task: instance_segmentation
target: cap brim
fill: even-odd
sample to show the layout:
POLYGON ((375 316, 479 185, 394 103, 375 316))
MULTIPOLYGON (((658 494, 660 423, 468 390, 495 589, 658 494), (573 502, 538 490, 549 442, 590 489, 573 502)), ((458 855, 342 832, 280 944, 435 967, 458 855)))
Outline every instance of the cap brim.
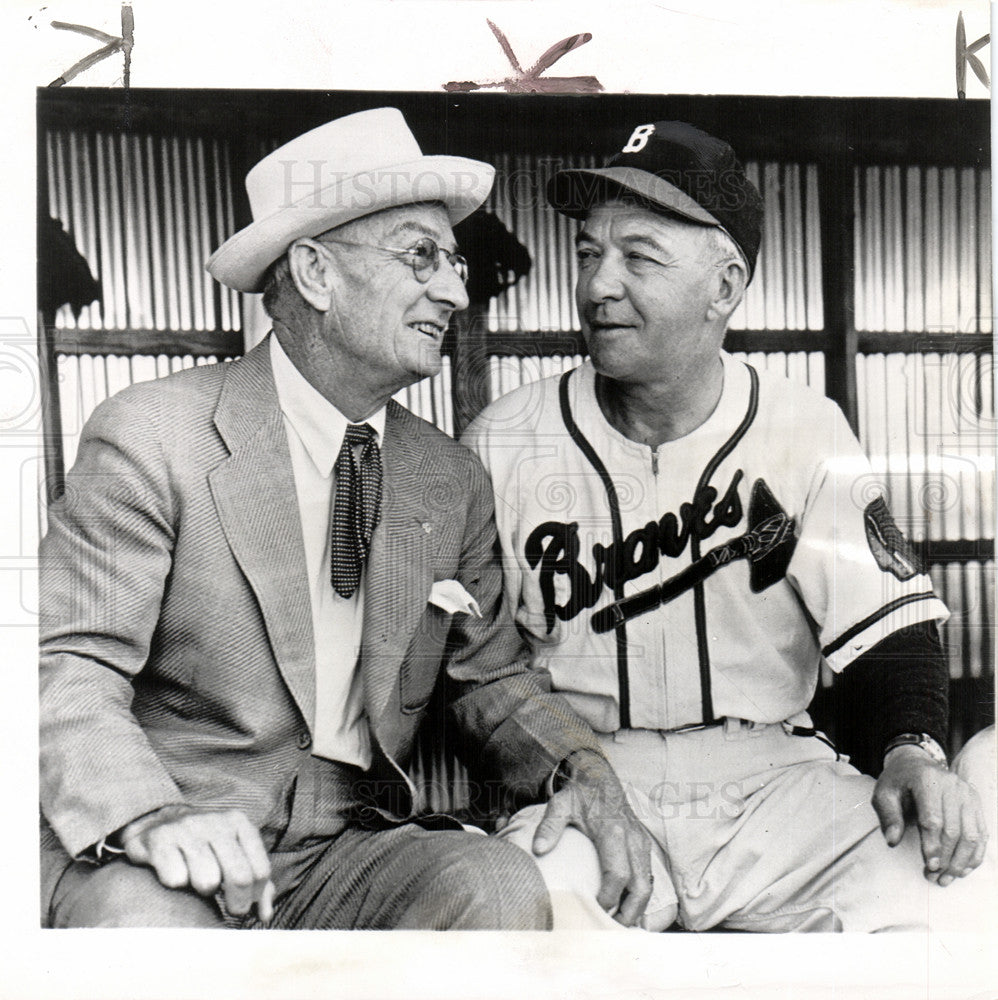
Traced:
POLYGON ((723 227, 715 217, 676 186, 648 171, 625 167, 614 166, 603 168, 584 168, 561 171, 551 178, 547 187, 548 203, 559 212, 573 218, 581 218, 595 204, 622 193, 630 193, 657 207, 674 213, 688 220, 707 225, 723 227))
POLYGON ((491 189, 495 171, 491 165, 466 158, 446 156, 426 156, 414 161, 352 176, 304 197, 267 217, 255 221, 232 236, 211 255, 205 265, 208 272, 220 282, 241 292, 262 292, 262 280, 269 266, 280 257, 295 239, 316 236, 328 230, 383 209, 421 202, 440 202, 445 205, 452 226, 463 220, 483 204, 491 189))

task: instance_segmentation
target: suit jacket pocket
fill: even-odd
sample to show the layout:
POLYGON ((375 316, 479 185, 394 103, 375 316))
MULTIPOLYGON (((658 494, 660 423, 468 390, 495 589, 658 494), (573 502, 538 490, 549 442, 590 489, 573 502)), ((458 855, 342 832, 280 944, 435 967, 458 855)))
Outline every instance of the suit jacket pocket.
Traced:
POLYGON ((447 636, 452 616, 429 604, 420 621, 420 628, 410 643, 400 671, 400 700, 402 712, 408 714, 416 713, 425 708, 433 693, 438 678, 447 636))

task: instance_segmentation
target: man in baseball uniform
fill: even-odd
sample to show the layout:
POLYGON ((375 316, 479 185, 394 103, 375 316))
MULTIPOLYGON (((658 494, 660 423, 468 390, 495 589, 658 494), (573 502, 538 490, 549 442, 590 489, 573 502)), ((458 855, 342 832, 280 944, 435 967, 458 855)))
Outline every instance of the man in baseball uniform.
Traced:
MULTIPOLYGON (((966 927, 971 895, 983 901, 993 883, 974 871, 986 856, 987 827, 978 795, 945 758, 948 677, 936 625, 948 614, 872 481, 869 463, 837 406, 813 391, 737 361, 721 350, 727 324, 751 279, 761 239, 762 201, 728 144, 682 122, 638 125, 605 169, 567 170, 554 175, 546 191, 552 207, 579 221, 577 303, 590 358, 574 372, 520 388, 487 408, 465 435, 493 477, 509 608, 533 645, 534 661, 591 727, 670 874, 656 879, 649 912, 674 913, 685 928, 766 931, 966 927), (807 712, 824 661, 834 670, 875 671, 882 678, 883 768, 878 780, 859 774, 813 726, 807 712)), ((538 852, 550 885, 590 898, 598 873, 558 808, 536 806, 515 815, 503 835, 538 852)))

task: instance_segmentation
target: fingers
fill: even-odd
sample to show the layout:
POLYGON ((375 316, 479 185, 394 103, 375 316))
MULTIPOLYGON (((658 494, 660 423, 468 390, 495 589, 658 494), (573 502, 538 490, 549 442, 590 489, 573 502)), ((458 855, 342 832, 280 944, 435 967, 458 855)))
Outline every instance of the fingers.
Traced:
POLYGON ((260 920, 268 923, 273 914, 274 887, 270 880, 270 863, 259 832, 239 810, 218 811, 185 809, 181 812, 172 809, 161 817, 132 830, 124 840, 125 852, 131 862, 152 867, 161 883, 169 888, 182 888, 187 886, 203 896, 213 895, 221 889, 227 911, 236 916, 246 915, 256 903, 260 920))
POLYGON ((212 841, 211 847, 217 860, 216 877, 213 885, 207 883, 203 888, 192 882, 192 887, 203 895, 212 894, 221 887, 228 912, 235 915, 246 915, 262 891, 263 883, 256 880, 243 848, 235 836, 229 837, 217 837, 212 841))
POLYGON ((149 849, 149 859, 148 864, 152 867, 161 883, 168 888, 180 889, 187 885, 189 880, 187 864, 181 851, 176 846, 158 845, 149 849))
POLYGON ((935 859, 936 880, 944 886, 950 883, 957 874, 950 870, 954 852, 962 841, 962 802, 959 797, 955 798, 950 789, 946 789, 942 798, 942 820, 938 834, 938 849, 935 859))
POLYGON ((976 790, 958 775, 932 762, 917 750, 901 747, 888 754, 873 796, 873 804, 888 843, 892 847, 900 841, 904 828, 903 809, 917 823, 926 879, 943 887, 968 874, 982 863, 987 843, 987 827, 976 790))
POLYGON ((971 787, 965 785, 965 790, 957 786, 952 794, 947 796, 943 826, 938 884, 943 887, 968 874, 982 862, 987 841, 987 836, 977 795, 971 787))
POLYGON ((929 802, 923 794, 916 792, 914 796, 918 828, 920 836, 925 875, 931 881, 937 880, 941 865, 943 818, 942 802, 929 802))
POLYGON ((537 827, 533 838, 532 849, 535 855, 539 856, 547 853, 555 847, 572 817, 573 810, 571 794, 567 789, 555 794, 549 801, 543 817, 537 827))
POLYGON ((613 914, 615 920, 625 926, 635 926, 639 924, 650 899, 653 886, 651 867, 651 847, 650 838, 630 811, 626 811, 597 825, 589 816, 590 835, 598 854, 601 868, 601 885, 597 900, 601 907, 613 914))
POLYGON ((881 787, 879 783, 873 797, 872 803, 877 814, 883 834, 889 846, 894 848, 902 838, 905 826, 903 816, 903 809, 902 796, 900 789, 893 787, 881 787))
POLYGON ((601 865, 601 883, 597 901, 604 910, 611 913, 617 911, 615 918, 623 923, 620 914, 624 894, 630 880, 630 870, 626 854, 620 850, 619 843, 607 845, 606 841, 597 840, 595 844, 601 865))
POLYGON ((274 904, 275 888, 272 882, 268 879, 265 883, 260 895, 257 907, 259 920, 266 925, 272 920, 274 912, 274 904))
POLYGON ((186 865, 186 883, 199 894, 205 896, 214 894, 222 879, 221 861, 216 856, 212 844, 195 841, 182 843, 179 847, 179 853, 186 865))
POLYGON ((640 924, 652 895, 653 887, 653 879, 651 868, 650 845, 641 844, 636 847, 632 845, 629 854, 630 877, 627 883, 624 899, 614 919, 625 926, 632 927, 640 924))
POLYGON ((912 783, 911 793, 919 831, 925 878, 943 888, 977 868, 983 859, 987 841, 986 827, 976 791, 955 774, 934 769, 923 773, 921 780, 912 783))
POLYGON ((122 844, 126 856, 133 864, 140 865, 150 865, 150 853, 148 847, 144 838, 137 836, 128 838, 122 837, 122 844))
POLYGON ((987 829, 979 799, 975 797, 974 801, 965 803, 963 807, 962 838, 953 853, 948 872, 955 877, 964 877, 979 866, 983 862, 988 841, 987 829))
POLYGON ((241 916, 249 913, 255 903, 261 903, 265 887, 269 884, 270 864, 259 833, 241 812, 234 810, 226 812, 201 814, 201 828, 195 832, 204 838, 205 846, 211 853, 215 865, 209 866, 204 860, 199 843, 187 856, 192 888, 204 895, 211 895, 221 889, 227 911, 234 915, 241 916), (193 864, 196 858, 198 867, 193 864))
POLYGON ((260 834, 244 815, 239 813, 242 823, 237 832, 238 840, 244 851, 252 873, 252 898, 257 901, 257 909, 259 920, 268 924, 273 915, 273 901, 275 889, 270 879, 270 861, 260 834))
MULTIPOLYGON (((967 839, 972 848, 964 865, 963 875, 965 875, 982 864, 984 859, 989 838, 988 827, 980 799, 975 790, 973 804, 965 807, 972 812, 976 829, 976 836, 967 839)), ((965 825, 964 830, 968 829, 970 825, 965 825)))
POLYGON ((575 826, 589 838, 596 850, 600 866, 600 886, 596 899, 601 908, 614 915, 614 919, 625 926, 639 925, 652 894, 651 838, 630 808, 615 775, 610 771, 594 776, 588 772, 581 776, 574 776, 569 784, 551 798, 535 833, 532 846, 535 855, 544 855, 557 844, 568 825, 575 826))
POLYGON ((920 834, 925 877, 930 881, 936 882, 948 867, 955 845, 960 838, 961 826, 960 808, 956 808, 946 789, 933 784, 917 785, 913 790, 913 795, 918 826, 920 834))

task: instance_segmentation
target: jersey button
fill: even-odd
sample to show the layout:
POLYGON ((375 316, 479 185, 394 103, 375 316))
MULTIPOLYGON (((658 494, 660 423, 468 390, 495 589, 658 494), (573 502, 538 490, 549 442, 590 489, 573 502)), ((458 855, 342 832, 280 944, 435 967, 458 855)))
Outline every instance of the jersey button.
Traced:
POLYGON ((309 748, 312 742, 310 734, 306 728, 299 731, 297 738, 297 744, 300 749, 304 750, 309 748))

